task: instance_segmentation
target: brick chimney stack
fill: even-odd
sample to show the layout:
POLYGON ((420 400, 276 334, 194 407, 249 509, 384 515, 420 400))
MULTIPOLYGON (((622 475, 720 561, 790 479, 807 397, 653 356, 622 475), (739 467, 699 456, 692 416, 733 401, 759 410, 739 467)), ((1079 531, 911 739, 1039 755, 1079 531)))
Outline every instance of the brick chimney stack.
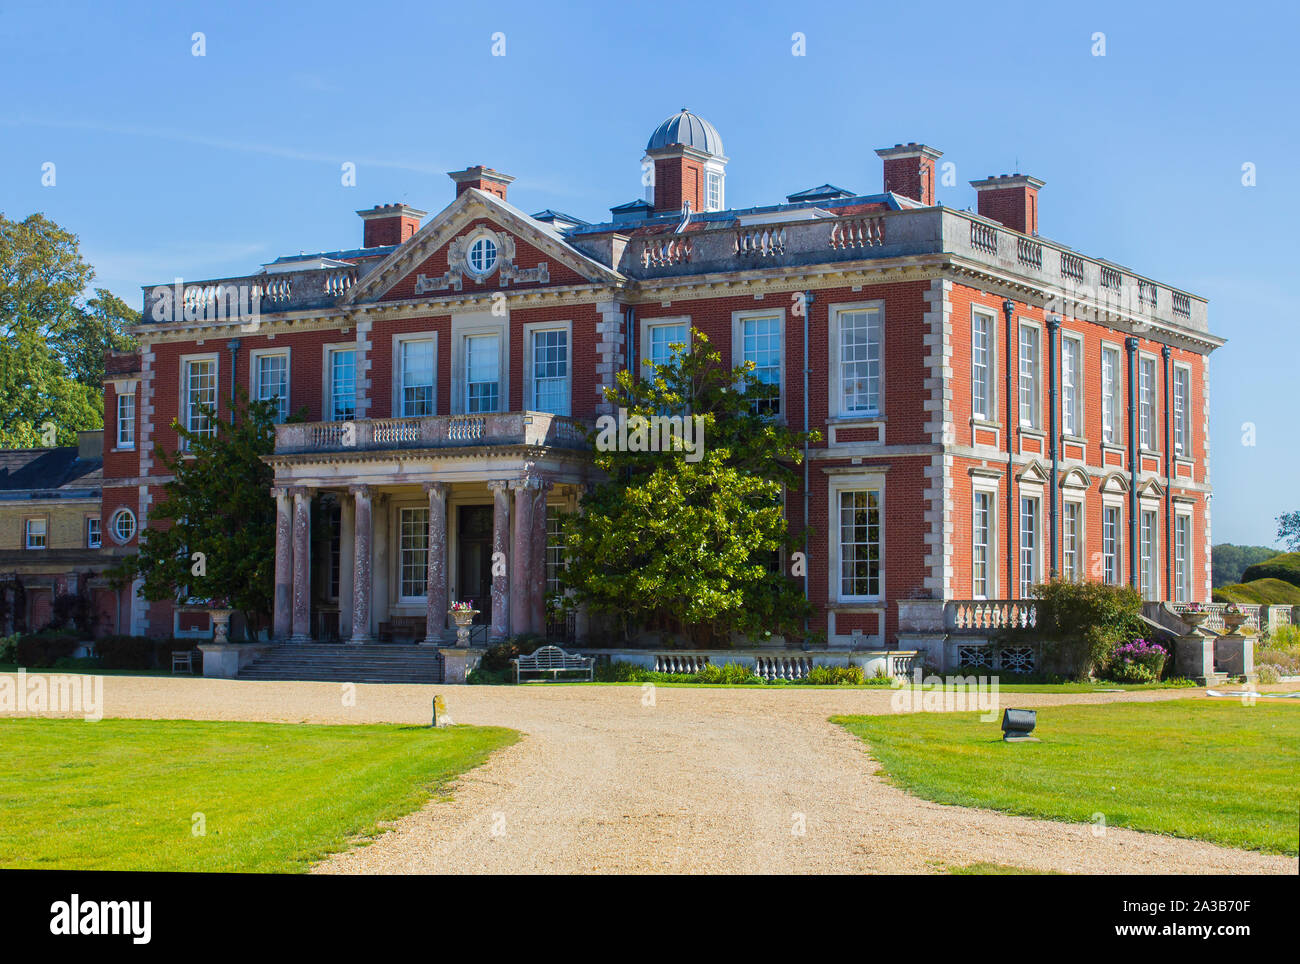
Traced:
POLYGON ((891 148, 876 149, 877 155, 883 159, 884 175, 884 191, 898 194, 915 200, 927 206, 935 205, 935 165, 942 152, 922 144, 912 143, 898 144, 891 148))
POLYGON ((363 247, 368 248, 401 244, 419 231, 422 217, 428 212, 399 203, 384 205, 377 205, 371 209, 356 211, 364 221, 363 247))
POLYGON ((456 184, 456 196, 458 197, 468 188, 475 188, 498 197, 502 200, 506 200, 508 186, 515 178, 481 165, 475 165, 461 171, 447 173, 456 184))
POLYGON ((665 147, 648 151, 647 156, 654 160, 653 201, 655 214, 682 211, 685 205, 689 204, 692 211, 698 213, 705 209, 705 163, 712 155, 695 148, 679 144, 671 144, 665 147))
POLYGON ((1026 175, 1014 174, 997 176, 970 182, 977 192, 977 211, 982 216, 999 222, 1009 228, 1031 236, 1038 236, 1038 190, 1045 185, 1045 181, 1026 175))

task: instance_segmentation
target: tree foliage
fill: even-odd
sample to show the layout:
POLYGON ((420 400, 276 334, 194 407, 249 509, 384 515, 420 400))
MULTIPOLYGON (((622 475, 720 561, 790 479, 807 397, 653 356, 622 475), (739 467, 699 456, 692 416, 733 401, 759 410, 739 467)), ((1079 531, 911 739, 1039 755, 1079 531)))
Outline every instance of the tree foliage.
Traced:
POLYGON ((789 533, 783 513, 784 490, 795 485, 805 437, 757 411, 775 392, 755 375, 752 363, 729 369, 701 332, 693 331, 691 350, 675 345, 671 359, 639 379, 623 370, 605 396, 630 419, 664 415, 700 418, 702 451, 697 457, 681 450, 653 451, 603 450, 594 432, 595 464, 607 477, 582 499, 580 512, 566 521, 567 568, 562 579, 576 601, 623 620, 625 626, 662 625, 702 645, 725 645, 734 631, 754 637, 770 633, 799 634, 810 610, 797 583, 778 567, 781 551, 794 549, 798 541, 789 533))
POLYGON ((1141 618, 1142 598, 1132 586, 1111 585, 1092 581, 1075 582, 1062 579, 1053 579, 1034 586, 1032 591, 1036 601, 1036 627, 1010 631, 1007 638, 1030 637, 1041 641, 1046 662, 1052 671, 1085 678, 1109 660, 1116 646, 1147 635, 1151 630, 1141 618))
POLYGON ((1247 546, 1223 543, 1212 546, 1212 584, 1214 588, 1240 583, 1246 570, 1251 566, 1270 559, 1278 554, 1276 549, 1259 546, 1247 546))
POLYGON ((1290 512, 1277 516, 1278 525, 1277 538, 1290 552, 1300 552, 1300 510, 1290 512))
POLYGON ((149 526, 141 532, 140 552, 126 559, 116 573, 118 583, 141 576, 144 596, 150 600, 190 598, 241 611, 250 629, 261 627, 269 616, 273 598, 276 510, 271 491, 273 471, 260 457, 274 451, 275 402, 250 402, 242 390, 233 405, 236 415, 234 424, 214 417, 215 435, 195 435, 175 421, 173 426, 184 443, 178 451, 169 454, 157 445, 154 456, 174 480, 166 485, 166 497, 151 509, 149 526))
POLYGON ((95 274, 81 255, 77 237, 39 213, 15 222, 0 214, 0 447, 33 447, 53 444, 75 444, 77 430, 102 428, 102 401, 103 355, 109 349, 124 350, 135 344, 127 329, 137 323, 140 315, 104 288, 87 301, 84 294, 95 274), (52 440, 43 429, 48 424, 56 429, 52 440))

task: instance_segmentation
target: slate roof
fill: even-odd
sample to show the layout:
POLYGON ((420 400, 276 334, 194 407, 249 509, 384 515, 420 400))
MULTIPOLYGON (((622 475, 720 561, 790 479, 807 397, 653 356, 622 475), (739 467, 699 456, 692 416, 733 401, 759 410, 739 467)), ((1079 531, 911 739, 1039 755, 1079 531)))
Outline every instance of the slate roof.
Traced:
POLYGON ((75 446, 32 449, 0 449, 0 499, 70 496, 91 492, 97 495, 101 489, 103 476, 103 462, 101 458, 81 459, 75 446))

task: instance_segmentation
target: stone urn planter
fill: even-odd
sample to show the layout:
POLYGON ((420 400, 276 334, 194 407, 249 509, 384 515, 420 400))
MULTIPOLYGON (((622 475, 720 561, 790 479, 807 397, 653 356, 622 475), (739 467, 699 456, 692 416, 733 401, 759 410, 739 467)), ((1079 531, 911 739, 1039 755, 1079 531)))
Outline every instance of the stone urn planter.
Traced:
POLYGON ((1234 635, 1238 633, 1239 628, 1247 622, 1248 617, 1245 612, 1226 610, 1223 614, 1223 621, 1229 633, 1234 635))
POLYGON ((471 627, 474 619, 478 614, 479 610, 468 608, 453 608, 448 611, 456 627, 457 638, 456 643, 457 647, 464 648, 469 647, 471 627))
POLYGON ((1208 611, 1202 610, 1194 611, 1183 611, 1178 614, 1180 619, 1194 630, 1198 630, 1207 619, 1209 615, 1208 611))
POLYGON ((213 643, 217 645, 224 645, 229 643, 229 624, 233 610, 222 608, 208 609, 213 628, 213 643))

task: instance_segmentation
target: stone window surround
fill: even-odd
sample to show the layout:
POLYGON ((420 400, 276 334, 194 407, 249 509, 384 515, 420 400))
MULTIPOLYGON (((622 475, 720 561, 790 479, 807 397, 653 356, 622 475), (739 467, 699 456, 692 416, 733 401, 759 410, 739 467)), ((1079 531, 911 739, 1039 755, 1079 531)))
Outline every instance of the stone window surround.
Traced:
POLYGON ((216 412, 213 417, 214 421, 219 418, 219 411, 221 395, 221 363, 219 351, 182 355, 179 359, 179 377, 178 420, 183 427, 192 431, 188 418, 189 386, 189 367, 191 363, 209 360, 213 362, 213 373, 215 390, 216 412))
POLYGON ((1170 409, 1167 415, 1170 422, 1170 436, 1175 458, 1190 465, 1194 460, 1193 451, 1194 435, 1192 427, 1192 410, 1193 404, 1192 381, 1192 366, 1182 361, 1171 361, 1170 388, 1170 409), (1187 403, 1184 407, 1183 420, 1186 439, 1181 453, 1178 452, 1179 439, 1174 414, 1177 395, 1177 380, 1176 375, 1180 370, 1186 376, 1187 392, 1187 403))
POLYGON ((1105 437, 1105 426, 1102 420, 1101 437, 1101 445, 1123 450, 1127 424, 1127 411, 1125 405, 1126 381, 1124 344, 1103 337, 1100 341, 1098 379, 1098 413, 1100 418, 1102 411, 1102 370, 1101 359, 1105 351, 1111 351, 1115 360, 1113 392, 1114 399, 1113 426, 1113 438, 1108 441, 1105 437))
POLYGON ((836 420, 841 424, 852 425, 858 422, 867 423, 881 419, 886 411, 888 394, 886 349, 888 344, 886 326, 887 322, 885 298, 862 301, 830 304, 828 308, 828 339, 829 365, 827 375, 829 420, 836 420), (840 379, 840 332, 839 317, 842 313, 874 310, 879 310, 880 345, 879 349, 880 365, 879 387, 877 405, 874 411, 846 412, 842 407, 843 402, 840 379))
POLYGON ((510 315, 497 317, 488 311, 451 315, 451 339, 452 345, 450 414, 467 414, 466 338, 475 335, 497 335, 500 339, 500 349, 498 355, 498 411, 511 411, 510 378, 510 315))
POLYGON ((97 514, 89 514, 84 517, 84 523, 83 530, 85 534, 85 542, 87 548, 98 548, 102 547, 103 541, 102 523, 99 527, 98 538, 92 545, 91 536, 91 523, 100 523, 102 518, 97 514))
POLYGON ((1042 432, 1042 418, 1044 351, 1044 326, 1035 320, 1021 316, 1017 318, 1016 337, 1016 376, 1015 380, 1016 396, 1016 423, 1020 429, 1042 432), (1032 389, 1031 420, 1027 423, 1023 417, 1020 398, 1022 373, 1021 368, 1022 355, 1021 336, 1026 327, 1036 332, 1036 353, 1032 375, 1032 389))
POLYGON ((1137 367, 1136 388, 1138 395, 1135 414, 1135 429, 1138 434, 1138 450, 1140 455, 1160 455, 1161 427, 1160 421, 1161 399, 1161 385, 1159 355, 1139 348, 1134 361, 1137 367), (1141 367, 1144 362, 1150 362, 1152 373, 1150 445, 1143 445, 1141 439, 1142 404, 1141 393, 1141 367))
POLYGON ((526 410, 534 410, 535 395, 534 386, 534 372, 535 356, 533 340, 536 333, 559 330, 566 332, 566 385, 565 389, 570 415, 573 410, 573 395, 572 391, 574 362, 574 350, 572 326, 572 320, 558 320, 524 323, 522 330, 522 341, 524 396, 522 408, 526 410))
POLYGON ((999 340, 997 331, 998 317, 996 310, 980 305, 972 305, 970 342, 971 346, 971 393, 972 419, 973 423, 989 427, 1000 426, 998 402, 997 380, 999 371, 998 360, 998 350, 999 340), (987 354, 988 358, 987 371, 987 411, 982 414, 976 411, 977 407, 974 391, 974 324, 977 316, 985 318, 989 321, 987 354))
POLYGON ((686 326, 687 348, 688 353, 692 348, 691 323, 690 315, 639 318, 638 342, 636 347, 638 364, 637 371, 638 377, 643 377, 648 371, 644 364, 649 360, 648 349, 650 342, 650 332, 652 328, 680 325, 686 326))
POLYGON ((357 341, 325 343, 322 347, 322 402, 321 421, 334 421, 333 416, 332 354, 337 351, 351 350, 355 353, 354 358, 356 366, 354 370, 355 387, 354 392, 354 418, 358 410, 361 392, 360 347, 357 341))
POLYGON ((1061 329, 1061 346, 1058 358, 1060 373, 1058 381, 1059 423, 1062 438, 1078 442, 1086 442, 1086 390, 1087 371, 1084 336, 1080 333, 1070 332, 1061 329), (1065 352, 1064 345, 1067 340, 1076 344, 1078 352, 1078 371, 1074 389, 1076 400, 1077 431, 1073 433, 1067 432, 1065 426, 1065 352))
POLYGON ((280 355, 285 356, 286 380, 287 393, 284 402, 286 415, 292 414, 292 384, 293 374, 291 346, 285 345, 252 349, 249 353, 248 376, 247 376, 249 396, 253 401, 260 398, 259 361, 262 357, 280 355))
POLYGON ((126 545, 138 534, 138 522, 134 512, 128 507, 123 506, 115 510, 110 517, 108 529, 110 537, 119 545, 126 545), (118 519, 124 516, 130 516, 132 532, 130 538, 123 539, 120 535, 118 525, 118 519))
POLYGON ((872 472, 868 470, 858 474, 832 476, 828 482, 827 514, 829 595, 828 600, 832 605, 838 603, 883 603, 887 598, 888 530, 886 480, 885 472, 872 472), (840 530, 840 493, 844 491, 862 491, 873 490, 878 491, 880 524, 880 564, 878 593, 874 595, 846 595, 842 593, 840 530))
POLYGON ((744 322, 748 320, 768 318, 778 318, 780 336, 778 418, 784 422, 787 411, 787 338, 786 315, 784 307, 744 309, 732 312, 731 338, 733 368, 744 363, 744 322))
MULTIPOLYGON (((1152 599, 1160 599, 1162 561, 1160 540, 1162 520, 1162 500, 1139 495, 1138 507, 1139 517, 1138 536, 1139 540, 1138 553, 1139 575, 1142 563, 1141 538, 1142 534, 1142 519, 1144 514, 1149 512, 1154 515, 1154 523, 1151 530, 1151 552, 1150 567, 1152 577, 1150 591, 1152 599)), ((1143 592, 1143 599, 1147 598, 1146 593, 1139 584, 1139 592, 1143 592)))
POLYGON ((998 552, 1000 476, 984 475, 972 475, 971 523, 972 527, 971 538, 972 551, 971 560, 972 592, 973 598, 998 598, 998 583, 999 573, 998 552), (990 495, 989 512, 989 522, 988 555, 986 571, 987 596, 979 596, 975 594, 974 561, 974 495, 978 492, 990 495))
POLYGON ((402 352, 402 346, 408 342, 431 341, 433 350, 432 393, 432 415, 438 415, 439 368, 439 334, 437 330, 397 333, 392 335, 391 346, 390 382, 391 386, 391 412, 393 418, 408 417, 404 411, 402 352))

